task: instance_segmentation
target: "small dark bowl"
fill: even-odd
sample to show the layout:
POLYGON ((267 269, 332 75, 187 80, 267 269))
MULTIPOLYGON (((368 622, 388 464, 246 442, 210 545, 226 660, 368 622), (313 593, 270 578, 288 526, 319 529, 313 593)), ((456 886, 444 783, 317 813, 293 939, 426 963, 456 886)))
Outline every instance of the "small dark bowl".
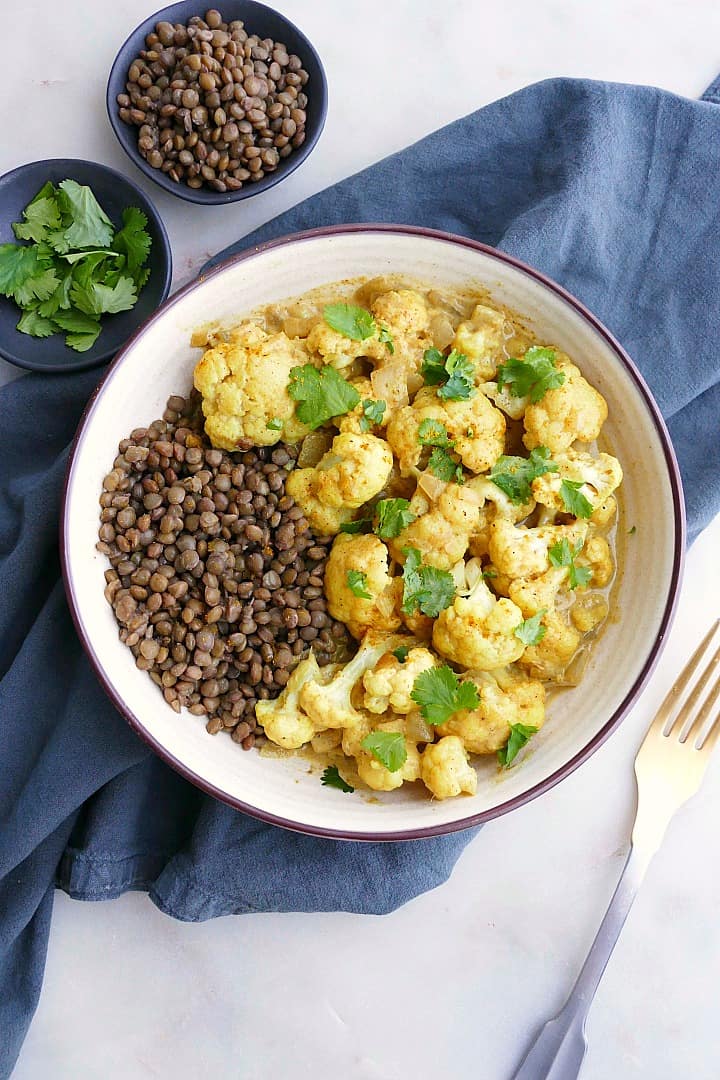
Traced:
POLYGON ((56 185, 67 177, 89 187, 115 226, 120 228, 122 210, 134 205, 146 214, 152 242, 149 258, 150 276, 132 310, 102 317, 103 328, 94 346, 86 352, 79 353, 67 347, 61 334, 45 338, 35 338, 15 330, 22 313, 13 300, 0 297, 0 355, 14 365, 31 370, 47 372, 81 371, 100 365, 116 353, 133 333, 165 300, 170 290, 172 264, 170 244, 163 222, 148 197, 131 181, 116 171, 98 163, 75 159, 48 159, 21 166, 0 177, 0 243, 17 243, 11 223, 22 220, 22 211, 48 179, 56 185))
POLYGON ((307 37, 291 22, 277 11, 255 0, 225 0, 218 7, 225 21, 243 20, 249 33, 283 42, 290 52, 299 56, 309 76, 307 87, 306 136, 304 143, 280 163, 276 171, 257 182, 248 182, 240 190, 224 193, 205 188, 193 189, 183 182, 174 182, 158 169, 153 169, 140 154, 137 147, 137 126, 123 123, 118 114, 117 95, 126 92, 127 73, 132 62, 146 46, 145 39, 159 21, 186 24, 192 16, 203 16, 209 5, 193 0, 183 0, 158 11, 141 23, 124 42, 112 66, 107 86, 106 101, 110 123, 124 150, 142 172, 169 193, 189 201, 201 204, 225 204, 246 199, 269 189, 288 177, 312 152, 324 127, 327 111, 327 80, 319 55, 307 37))

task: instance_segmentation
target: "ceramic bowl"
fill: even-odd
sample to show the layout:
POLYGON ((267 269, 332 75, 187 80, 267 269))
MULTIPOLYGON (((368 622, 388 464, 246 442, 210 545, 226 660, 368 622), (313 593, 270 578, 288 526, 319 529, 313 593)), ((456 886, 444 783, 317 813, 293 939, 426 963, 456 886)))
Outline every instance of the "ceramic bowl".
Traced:
POLYGON ((538 272, 497 251, 462 238, 403 226, 343 226, 298 234, 239 255, 174 295, 148 322, 117 358, 81 423, 69 465, 62 532, 63 564, 67 593, 77 628, 96 672, 120 712, 163 759, 203 790, 263 820, 306 832, 349 839, 386 840, 429 836, 477 824, 524 804, 570 773, 602 743, 635 701, 662 649, 678 591, 684 547, 683 501, 677 465, 663 421, 638 371, 612 336, 578 301, 538 272), (590 657, 581 692, 556 694, 532 750, 518 766, 499 774, 494 759, 480 763, 477 795, 435 802, 413 784, 391 794, 350 796, 323 786, 303 757, 270 758, 244 751, 224 735, 208 736, 202 719, 174 713, 119 639, 114 617, 103 596, 105 559, 95 551, 100 486, 124 435, 160 415, 170 394, 187 392, 199 353, 188 346, 192 329, 210 319, 232 320, 258 305, 287 298, 331 281, 394 272, 440 286, 486 286, 494 298, 522 315, 541 341, 551 341, 576 360, 610 405, 603 443, 621 458, 625 471, 620 552, 621 579, 615 590, 612 614, 590 657), (636 533, 623 542, 631 524, 636 533))
POLYGON ((0 355, 14 365, 32 370, 54 373, 85 370, 102 364, 115 354, 142 322, 156 310, 168 295, 172 276, 172 262, 170 244, 164 225, 152 202, 137 185, 115 170, 99 163, 76 159, 47 159, 20 166, 0 178, 0 243, 17 243, 11 223, 22 220, 22 211, 48 180, 56 185, 67 177, 89 187, 117 229, 122 226, 121 213, 126 207, 136 206, 145 213, 152 242, 149 258, 150 277, 131 310, 104 317, 102 331, 93 347, 83 354, 66 347, 62 334, 36 339, 15 329, 21 312, 12 300, 0 296, 0 355))
POLYGON ((109 121, 123 149, 142 172, 170 194, 195 203, 211 205, 225 204, 243 200, 267 190, 286 178, 305 161, 316 145, 324 126, 327 113, 327 79, 318 53, 303 32, 281 13, 255 0, 227 0, 219 7, 226 22, 242 19, 248 32, 283 42, 290 52, 299 56, 309 76, 307 85, 306 136, 304 143, 280 163, 276 171, 253 183, 247 183, 238 191, 218 192, 208 188, 194 189, 183 183, 175 182, 159 169, 153 169, 140 154, 137 147, 137 127, 123 123, 118 114, 117 95, 126 92, 127 73, 132 62, 146 46, 145 39, 159 21, 186 24, 191 17, 204 14, 206 7, 191 0, 183 0, 154 13, 137 26, 122 45, 111 68, 106 91, 106 103, 109 121))

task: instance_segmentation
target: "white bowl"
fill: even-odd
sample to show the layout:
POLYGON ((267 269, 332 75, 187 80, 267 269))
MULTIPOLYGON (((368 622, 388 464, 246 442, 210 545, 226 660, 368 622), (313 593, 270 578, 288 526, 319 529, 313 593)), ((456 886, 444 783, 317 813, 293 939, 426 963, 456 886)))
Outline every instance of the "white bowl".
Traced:
POLYGON ((677 465, 664 423, 641 376, 613 337, 578 301, 536 271, 499 252, 460 237, 403 226, 372 225, 321 229, 279 240, 237 256, 170 298, 119 354, 86 411, 73 447, 68 470, 62 537, 63 570, 72 614, 89 657, 111 699, 138 733, 168 763, 203 790, 263 820, 310 833, 351 839, 386 840, 428 836, 477 824, 527 802, 573 770, 599 746, 629 709, 658 659, 669 626, 679 586, 685 541, 683 502, 677 465), (622 494, 624 535, 632 524, 638 533, 620 547, 621 579, 615 589, 612 615, 592 653, 580 693, 557 694, 532 751, 519 766, 499 774, 493 760, 480 765, 477 795, 438 802, 411 785, 386 795, 349 795, 321 786, 318 771, 309 773, 306 757, 270 758, 244 751, 225 735, 208 736, 202 718, 174 713, 119 639, 115 618, 103 595, 106 558, 96 552, 99 492, 123 436, 161 415, 170 394, 187 392, 198 353, 188 345, 192 329, 209 320, 232 320, 261 304, 281 300, 331 281, 395 272, 437 285, 486 287, 496 299, 522 315, 541 341, 551 341, 573 358, 610 404, 603 440, 621 460, 626 474, 622 494))

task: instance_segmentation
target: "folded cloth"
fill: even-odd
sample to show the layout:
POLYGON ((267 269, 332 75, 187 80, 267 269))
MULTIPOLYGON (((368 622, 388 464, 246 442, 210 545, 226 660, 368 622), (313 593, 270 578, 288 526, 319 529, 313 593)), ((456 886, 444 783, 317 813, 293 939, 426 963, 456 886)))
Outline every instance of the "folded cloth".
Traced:
MULTIPOLYGON (((62 481, 70 438, 98 374, 27 377, 5 387, 0 396, 0 733, 4 750, 0 760, 0 1076, 8 1076, 35 1006, 41 984, 54 884, 80 899, 112 898, 129 889, 146 889, 159 908, 179 919, 198 920, 224 914, 271 910, 385 912, 445 880, 472 833, 395 845, 343 843, 303 837, 259 823, 199 793, 149 753, 104 697, 75 637, 59 580, 57 537, 62 481)), ((714 337, 720 282, 718 251, 720 208, 708 185, 720 170, 720 94, 716 83, 705 101, 691 101, 651 88, 554 79, 528 88, 475 113, 292 209, 221 255, 299 229, 350 221, 391 221, 443 228, 499 247, 539 267, 572 291, 608 324, 641 367, 669 423, 684 477, 691 537, 709 521, 720 505, 719 442, 720 368, 714 337)))

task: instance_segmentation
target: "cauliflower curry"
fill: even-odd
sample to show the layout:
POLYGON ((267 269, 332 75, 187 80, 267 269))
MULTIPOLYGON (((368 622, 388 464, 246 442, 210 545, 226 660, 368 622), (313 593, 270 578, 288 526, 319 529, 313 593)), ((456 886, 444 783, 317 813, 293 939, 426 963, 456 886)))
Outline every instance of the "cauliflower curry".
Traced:
POLYGON ((349 792, 354 782, 384 792, 418 780, 438 799, 476 792, 478 778, 470 755, 494 755, 505 769, 544 723, 547 690, 577 684, 586 648, 608 615, 608 590, 615 573, 612 543, 622 471, 618 460, 595 447, 608 412, 606 402, 571 359, 551 344, 536 341, 518 317, 478 294, 441 291, 387 277, 328 288, 254 314, 232 330, 196 336, 193 343, 207 346, 193 376, 202 397, 206 433, 216 448, 302 442, 298 461, 285 486, 317 536, 334 538, 323 582, 330 614, 345 624, 358 644, 352 660, 320 668, 311 649, 299 660, 278 698, 257 702, 256 715, 268 739, 289 751, 306 747, 329 761, 322 782, 349 792))

